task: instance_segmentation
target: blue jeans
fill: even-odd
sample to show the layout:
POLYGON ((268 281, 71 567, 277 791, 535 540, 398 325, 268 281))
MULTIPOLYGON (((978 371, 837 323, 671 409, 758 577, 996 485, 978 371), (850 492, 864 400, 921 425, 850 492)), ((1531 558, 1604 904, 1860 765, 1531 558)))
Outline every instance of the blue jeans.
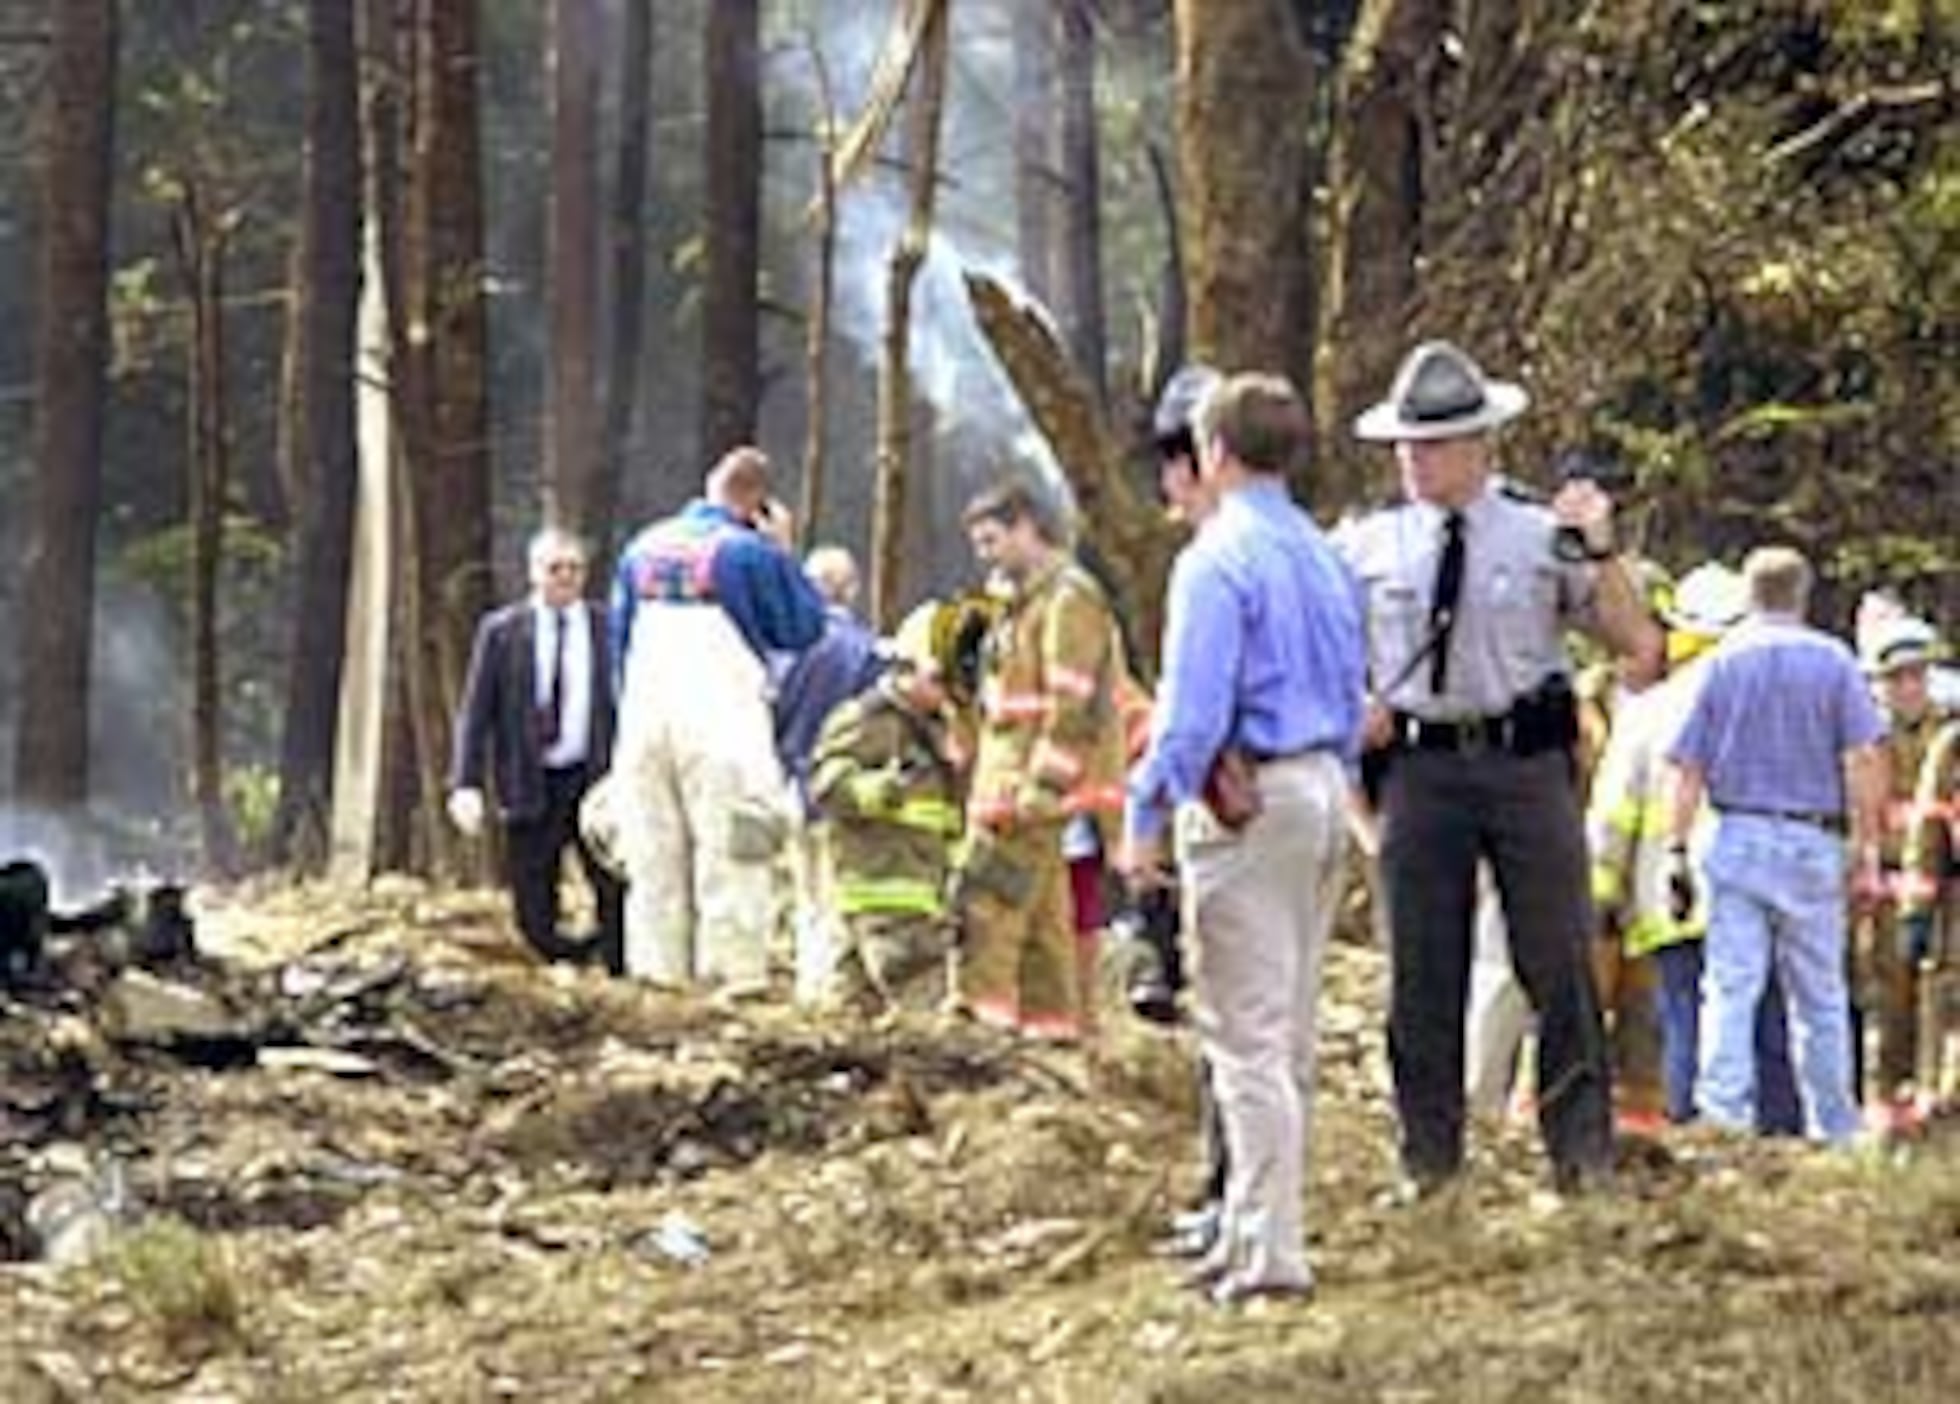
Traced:
POLYGON ((1721 815, 1705 866, 1710 900, 1696 1098, 1697 1111, 1712 1124, 1739 1130, 1755 1128, 1758 1081, 1756 1030, 1758 1010, 1773 967, 1788 1004, 1788 1026, 1807 1135, 1828 1142, 1845 1142, 1859 1130, 1860 1119, 1852 1093, 1846 977, 1846 859, 1841 839, 1816 824, 1754 815, 1721 815))
MULTIPOLYGON (((1664 946, 1654 952, 1659 974, 1657 997, 1662 1043, 1663 1072, 1668 1120, 1679 1124, 1694 1120, 1694 1088, 1699 1048, 1698 1025, 1701 1007, 1704 958, 1702 941, 1692 940, 1664 946)), ((1757 1067, 1756 1117, 1758 1130, 1771 1135, 1797 1135, 1803 1131, 1802 1111, 1789 1058, 1787 1020, 1780 984, 1772 972, 1757 1014, 1755 1036, 1757 1067)))

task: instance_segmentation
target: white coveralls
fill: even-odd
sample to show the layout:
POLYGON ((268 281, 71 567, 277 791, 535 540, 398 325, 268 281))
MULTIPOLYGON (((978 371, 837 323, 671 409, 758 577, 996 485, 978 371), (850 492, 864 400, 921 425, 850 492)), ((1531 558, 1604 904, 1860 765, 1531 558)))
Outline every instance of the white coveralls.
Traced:
MULTIPOLYGON (((729 613, 712 597, 714 562, 731 529, 692 510, 650 529, 629 548, 620 584, 634 593, 629 641, 625 654, 613 767, 621 854, 628 876, 623 960, 627 974, 672 987, 710 980, 736 992, 759 990, 768 984, 768 941, 777 916, 776 863, 792 819, 775 746, 765 666, 729 613)), ((811 596, 811 624, 820 626, 821 612, 811 596)))

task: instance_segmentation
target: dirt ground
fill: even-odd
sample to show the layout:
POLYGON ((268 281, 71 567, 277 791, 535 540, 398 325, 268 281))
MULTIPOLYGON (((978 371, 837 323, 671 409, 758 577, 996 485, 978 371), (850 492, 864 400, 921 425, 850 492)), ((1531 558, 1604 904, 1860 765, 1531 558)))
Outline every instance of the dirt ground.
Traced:
POLYGON ((999 1400, 1794 1401, 1960 1400, 1960 1135, 1937 1123, 1923 1139, 1851 1155, 1685 1134, 1625 1141, 1616 1189, 1571 1203, 1551 1196, 1528 1129, 1487 1128, 1459 1193, 1411 1209, 1393 1206, 1377 956, 1344 944, 1331 961, 1310 1210, 1320 1288, 1312 1302, 1220 1312, 1186 1289, 1150 1245, 1192 1186, 1194 1108, 1186 1040, 1113 1016, 1095 1054, 1033 1049, 964 1026, 827 1024, 783 1008, 673 1000, 586 972, 539 970, 516 952, 495 897, 390 887, 357 894, 313 888, 204 899, 200 942, 221 959, 181 977, 220 999, 236 1026, 160 1047, 104 1031, 101 990, 8 1004, 0 1018, 0 1238, 0 1349, 0 1400, 999 1400), (98 1194, 103 1246, 73 1267, 34 1261, 34 1209, 63 1178, 98 1194))

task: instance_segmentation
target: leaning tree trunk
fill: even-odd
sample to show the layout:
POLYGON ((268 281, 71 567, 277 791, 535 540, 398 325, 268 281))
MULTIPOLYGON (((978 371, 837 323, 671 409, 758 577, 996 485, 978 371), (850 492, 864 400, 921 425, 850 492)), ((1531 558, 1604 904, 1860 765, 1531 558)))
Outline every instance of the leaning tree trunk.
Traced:
POLYGON ((621 484, 628 470, 644 355, 648 242, 644 225, 651 129, 652 0, 625 0, 620 57, 620 109, 615 180, 609 232, 613 269, 610 353, 602 435, 602 459, 589 501, 585 525, 596 559, 605 560, 618 543, 615 525, 621 484))
POLYGON ((872 617, 880 629, 894 628, 902 603, 906 479, 912 432, 912 393, 909 361, 911 296, 917 272, 927 256, 931 234, 949 43, 949 0, 920 0, 928 9, 916 70, 907 142, 910 195, 909 219, 891 256, 887 273, 888 318, 883 343, 879 390, 871 549, 873 564, 871 595, 872 617))
POLYGON ((965 275, 968 298, 984 336, 1069 480, 1087 548, 1102 562, 1117 606, 1143 647, 1142 672, 1155 675, 1155 650, 1161 638, 1163 595, 1172 558, 1182 538, 1153 501, 1141 494, 1127 472, 1123 442, 1109 430, 1096 399, 1045 315, 988 275, 970 271, 965 275))
POLYGON ((192 800, 198 819, 203 865, 208 874, 222 878, 236 875, 236 844, 223 790, 223 730, 218 589, 223 560, 224 510, 229 478, 223 302, 225 255, 233 217, 229 210, 211 210, 195 176, 184 187, 174 220, 178 253, 187 284, 191 315, 191 343, 187 359, 189 415, 189 510, 191 531, 192 741, 192 800))
POLYGON ((1198 357, 1230 369, 1259 369, 1287 374, 1303 389, 1312 385, 1314 276, 1310 228, 1316 73, 1292 0, 1177 0, 1176 103, 1185 252, 1192 313, 1192 351, 1198 357))
POLYGON ((308 13, 307 90, 301 229, 289 312, 291 400, 281 439, 291 455, 282 472, 292 494, 296 539, 294 639, 288 665, 281 745, 279 798, 268 839, 268 856, 273 863, 316 869, 326 861, 348 605, 358 468, 355 433, 355 330, 360 291, 359 241, 362 212, 359 105, 354 0, 309 0, 308 13))
POLYGON ((584 532, 600 524, 589 515, 600 459, 597 414, 599 284, 598 175, 600 17, 597 0, 553 0, 550 9, 550 56, 552 124, 547 302, 550 332, 545 403, 546 425, 542 499, 544 518, 584 532))
POLYGON ((758 279, 761 215, 762 117, 759 57, 760 0, 714 0, 708 14, 706 70, 710 75, 705 147, 703 334, 701 449, 706 461, 755 438, 760 397, 758 279))
POLYGON ((34 468, 28 482, 21 598, 35 607, 21 610, 16 785, 20 800, 53 809, 87 801, 91 652, 108 331, 106 306, 117 43, 115 0, 68 0, 52 9, 52 32, 42 120, 40 308, 36 332, 34 468))

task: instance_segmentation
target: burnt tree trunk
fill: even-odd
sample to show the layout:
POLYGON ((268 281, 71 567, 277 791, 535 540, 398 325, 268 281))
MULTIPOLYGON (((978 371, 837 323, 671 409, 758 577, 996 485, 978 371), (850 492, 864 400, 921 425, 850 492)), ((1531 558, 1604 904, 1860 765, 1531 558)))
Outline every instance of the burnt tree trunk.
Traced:
POLYGON ((620 109, 615 180, 608 236, 613 274, 610 350, 602 436, 602 459, 588 505, 586 526, 596 561, 607 559, 619 536, 615 526, 621 485, 629 468, 644 356, 647 242, 644 228, 651 130, 652 0, 625 0, 620 55, 620 109))
POLYGON ((185 183, 174 217, 174 233, 189 298, 192 335, 187 357, 191 566, 189 610, 192 648, 192 801, 197 815, 203 866, 207 874, 225 879, 236 874, 236 844, 223 790, 223 721, 219 627, 219 585, 224 553, 224 516, 230 475, 223 307, 225 254, 234 219, 233 211, 210 208, 206 193, 194 177, 185 183))
POLYGON ((549 57, 552 124, 547 300, 550 332, 545 403, 546 425, 542 501, 544 518, 584 532, 598 525, 590 514, 600 456, 597 391, 599 294, 598 177, 600 17, 596 0, 551 0, 549 57))
POLYGON ((1055 304, 1074 359, 1100 403, 1107 403, 1105 314, 1101 265, 1102 256, 1100 150, 1095 96, 1097 63, 1093 8, 1089 0, 1067 0, 1057 7, 1060 115, 1059 144, 1061 185, 1065 195, 1061 205, 1060 256, 1055 304))
POLYGON ((828 69, 817 41, 812 40, 811 54, 819 89, 817 190, 812 212, 815 238, 816 278, 807 319, 805 346, 806 414, 798 519, 808 540, 821 539, 819 520, 824 506, 829 408, 828 381, 831 321, 835 290, 838 189, 835 164, 837 119, 828 69))
POLYGON ((67 0, 51 9, 52 33, 42 119, 40 300, 35 353, 34 467, 28 481, 21 598, 35 607, 21 610, 15 786, 22 801, 51 808, 84 804, 88 794, 90 671, 108 331, 106 306, 117 57, 117 8, 113 0, 67 0))
POLYGON ((917 272, 927 256, 932 226, 949 44, 948 0, 918 0, 928 8, 910 102, 906 149, 910 189, 909 221, 891 255, 887 272, 887 319, 880 372, 871 547, 872 560, 871 615, 878 629, 895 628, 902 605, 907 477, 912 438, 912 389, 909 359, 912 291, 917 272))
POLYGON ((1013 113, 1014 168, 1018 258, 1021 281, 1036 301, 1052 306, 1055 289, 1062 196, 1057 125, 1058 101, 1055 0, 1017 0, 1013 17, 1015 103, 1013 113))
POLYGON ((710 75, 704 161, 705 168, 701 452, 707 462, 755 437, 760 397, 758 309, 758 277, 761 218, 762 113, 759 62, 759 0, 717 0, 708 11, 705 71, 710 75))
POLYGON ((362 206, 358 73, 353 0, 310 0, 308 12, 306 128, 300 237, 289 313, 290 379, 295 389, 282 438, 290 454, 283 473, 294 495, 296 546, 293 640, 286 681, 279 798, 268 839, 271 862, 314 869, 325 863, 346 627, 357 477, 354 364, 356 315, 361 286, 359 243, 362 206))

